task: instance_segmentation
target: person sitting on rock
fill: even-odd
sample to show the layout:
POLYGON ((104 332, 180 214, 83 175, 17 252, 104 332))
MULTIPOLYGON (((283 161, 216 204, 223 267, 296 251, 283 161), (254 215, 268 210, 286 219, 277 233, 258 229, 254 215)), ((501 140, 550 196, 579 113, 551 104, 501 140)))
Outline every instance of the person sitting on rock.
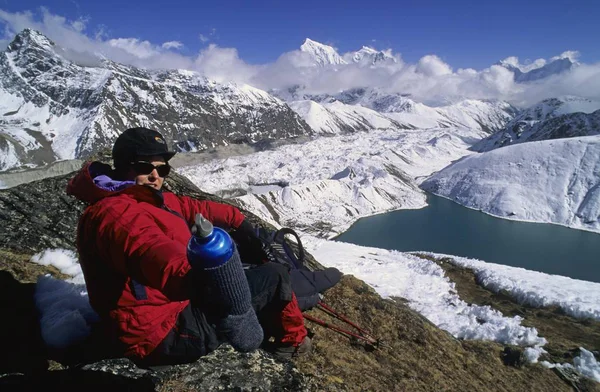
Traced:
POLYGON ((200 281, 187 260, 186 247, 192 235, 191 228, 198 212, 216 226, 255 236, 252 226, 238 209, 230 205, 209 201, 201 201, 162 190, 164 181, 170 171, 169 161, 174 155, 159 132, 145 128, 131 128, 124 131, 115 141, 112 151, 114 171, 109 165, 98 162, 87 162, 68 184, 67 193, 89 204, 78 222, 77 247, 91 306, 100 315, 103 334, 117 344, 118 352, 141 364, 155 365, 191 362, 213 351, 223 342, 228 342, 239 351, 252 351, 271 338, 273 353, 282 358, 290 358, 310 351, 311 345, 300 309, 291 287, 288 269, 279 263, 266 263, 244 271, 237 251, 220 271, 214 271, 212 282, 200 281))

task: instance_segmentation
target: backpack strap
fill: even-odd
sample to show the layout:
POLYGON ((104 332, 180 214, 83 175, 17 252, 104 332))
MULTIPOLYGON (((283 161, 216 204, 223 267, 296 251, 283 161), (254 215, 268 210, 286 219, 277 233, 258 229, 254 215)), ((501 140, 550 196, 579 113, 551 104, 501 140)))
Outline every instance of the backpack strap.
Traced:
POLYGON ((303 246, 299 236, 293 229, 287 228, 282 228, 273 234, 273 241, 281 244, 283 249, 290 260, 294 263, 296 268, 300 268, 304 265, 305 254, 303 246), (296 256, 294 250, 288 242, 284 240, 287 234, 294 236, 297 242, 298 246, 298 256, 296 256))

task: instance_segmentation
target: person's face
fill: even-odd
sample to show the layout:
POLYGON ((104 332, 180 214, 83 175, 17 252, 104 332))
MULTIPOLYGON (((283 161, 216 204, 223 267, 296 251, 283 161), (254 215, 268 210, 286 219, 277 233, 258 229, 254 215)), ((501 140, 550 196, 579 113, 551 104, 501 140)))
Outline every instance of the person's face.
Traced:
POLYGON ((129 175, 128 177, 136 183, 136 185, 141 185, 151 187, 157 190, 162 188, 166 174, 168 166, 163 157, 159 156, 153 156, 151 157, 140 157, 130 166, 129 175))

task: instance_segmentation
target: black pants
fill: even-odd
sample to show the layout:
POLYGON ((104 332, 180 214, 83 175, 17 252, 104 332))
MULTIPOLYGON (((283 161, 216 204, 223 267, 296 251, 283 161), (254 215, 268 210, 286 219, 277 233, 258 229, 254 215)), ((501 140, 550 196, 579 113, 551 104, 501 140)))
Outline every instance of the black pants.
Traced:
MULTIPOLYGON (((210 304, 205 301, 196 301, 189 304, 179 315, 176 324, 166 337, 149 356, 142 361, 139 365, 161 365, 185 363, 192 362, 216 349, 223 341, 216 330, 211 318, 210 304)), ((267 337, 277 334, 280 327, 278 317, 282 309, 292 298, 292 291, 289 272, 286 266, 275 263, 268 263, 245 270, 250 289, 252 300, 252 305, 267 337)))

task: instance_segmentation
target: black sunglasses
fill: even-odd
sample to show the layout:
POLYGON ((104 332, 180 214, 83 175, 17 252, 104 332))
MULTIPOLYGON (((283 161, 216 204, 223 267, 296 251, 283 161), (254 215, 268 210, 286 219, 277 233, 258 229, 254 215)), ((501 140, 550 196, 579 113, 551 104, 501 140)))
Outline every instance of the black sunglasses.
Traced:
POLYGON ((135 162, 131 162, 131 166, 137 174, 145 175, 149 175, 155 168, 160 178, 167 177, 171 170, 171 166, 168 163, 161 165, 156 166, 149 162, 143 161, 139 161, 135 162))

